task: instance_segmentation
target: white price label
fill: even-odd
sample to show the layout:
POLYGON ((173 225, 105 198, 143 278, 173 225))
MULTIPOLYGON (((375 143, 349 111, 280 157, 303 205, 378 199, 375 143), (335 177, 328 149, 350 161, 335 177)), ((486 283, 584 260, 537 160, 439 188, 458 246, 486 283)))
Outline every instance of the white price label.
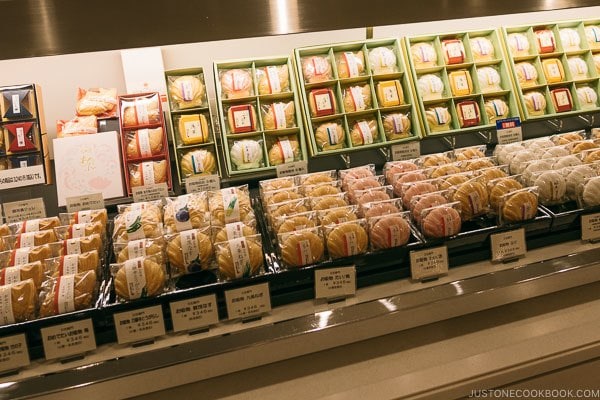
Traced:
POLYGON ((4 214, 6 223, 16 222, 33 219, 44 218, 46 217, 46 212, 43 198, 34 198, 29 200, 5 203, 3 205, 4 214))
POLYGON ((277 165, 276 169, 277 177, 283 177, 299 175, 308 173, 308 165, 307 161, 299 161, 295 162, 277 165))
POLYGON ((160 305, 138 309, 114 314, 114 320, 118 344, 124 344, 133 343, 150 339, 160 336, 165 335, 165 328, 162 309, 160 305))
POLYGON ((430 278, 434 278, 447 273, 449 268, 447 246, 441 246, 439 247, 410 252, 411 275, 413 280, 422 280, 430 278))
POLYGON ((220 188, 220 177, 217 175, 206 175, 204 176, 194 176, 186 178, 185 183, 186 193, 193 193, 206 191, 219 190, 220 188))
POLYGON ((355 266, 349 266, 345 267, 340 267, 315 270, 315 299, 329 299, 347 297, 355 295, 356 291, 356 270, 355 266))
POLYGON ((46 360, 62 358, 83 354, 96 349, 96 342, 91 318, 80 321, 53 326, 41 329, 41 333, 46 360))
POLYGON ((250 318, 262 315, 271 311, 271 305, 269 287, 268 282, 256 285, 225 291, 226 304, 228 316, 230 320, 250 318))
POLYGON ((163 198, 168 197, 168 187, 166 182, 161 183, 136 187, 132 187, 132 193, 134 202, 143 202, 159 200, 163 198))
POLYGON ((497 135, 498 144, 511 144, 509 143, 519 142, 523 140, 522 129, 520 120, 517 116, 516 118, 510 118, 496 121, 497 135))
POLYGON ((516 230, 494 234, 490 236, 491 245, 492 261, 501 261, 521 257, 526 254, 525 230, 522 228, 516 230))
POLYGON ((66 198, 66 208, 69 213, 76 212, 84 210, 90 210, 103 209, 105 205, 102 193, 95 193, 86 195, 69 197, 66 198))
POLYGON ((173 328, 174 332, 187 331, 204 328, 219 322, 216 294, 212 294, 206 296, 171 302, 170 305, 171 316, 173 323, 173 328))
POLYGON ((581 215, 581 236, 582 240, 587 241, 594 241, 600 239, 600 213, 581 215))
POLYGON ((421 155, 420 145, 420 141, 412 141, 407 143, 391 146, 392 158, 393 161, 402 161, 416 158, 421 155))
POLYGON ((27 344, 25 334, 19 334, 17 335, 4 337, 0 338, 0 372, 12 371, 29 365, 30 362, 27 344))

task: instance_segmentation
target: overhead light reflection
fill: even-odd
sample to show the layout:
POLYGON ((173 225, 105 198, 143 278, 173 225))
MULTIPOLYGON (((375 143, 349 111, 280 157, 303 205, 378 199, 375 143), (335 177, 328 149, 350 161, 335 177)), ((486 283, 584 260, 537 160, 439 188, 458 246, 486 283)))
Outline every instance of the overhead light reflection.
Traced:
POLYGON ((393 303, 387 299, 379 299, 378 301, 391 312, 397 311, 397 306, 393 303))
POLYGON ((39 40, 42 40, 45 48, 53 50, 57 50, 55 23, 57 20, 53 3, 47 0, 41 0, 38 2, 32 2, 30 6, 34 7, 34 13, 39 13, 40 23, 40 27, 43 34, 39 36, 39 40))
POLYGON ((459 282, 451 282, 451 284, 456 290, 456 294, 458 295, 462 295, 464 293, 464 289, 462 287, 459 282))
POLYGON ((322 329, 328 326, 329 319, 332 314, 332 310, 329 310, 318 313, 317 315, 319 319, 318 322, 318 329, 322 329))
POLYGON ((270 0, 270 14, 276 34, 286 34, 298 30, 299 25, 298 16, 298 0, 270 0))
POLYGON ((4 383, 0 383, 0 389, 4 389, 14 385, 17 383, 15 382, 6 382, 4 383))

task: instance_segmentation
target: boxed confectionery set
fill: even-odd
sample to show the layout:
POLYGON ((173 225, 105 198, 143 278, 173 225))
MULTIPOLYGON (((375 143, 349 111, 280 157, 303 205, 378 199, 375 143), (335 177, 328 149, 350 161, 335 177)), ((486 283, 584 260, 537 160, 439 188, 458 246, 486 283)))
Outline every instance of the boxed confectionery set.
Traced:
MULTIPOLYGON (((57 179, 58 197, 102 191, 105 197, 121 198, 113 216, 103 209, 61 213, 54 217, 0 224, 0 335, 17 331, 27 332, 31 346, 40 346, 36 328, 50 319, 92 317, 98 342, 114 341, 112 313, 147 305, 161 305, 169 322, 168 302, 203 294, 217 294, 220 318, 225 318, 223 290, 268 281, 274 306, 311 296, 315 269, 355 264, 359 286, 409 276, 409 252, 441 245, 447 246, 451 266, 490 256, 484 248, 491 233, 523 227, 529 246, 544 246, 548 233, 572 228, 576 217, 600 206, 600 139, 583 130, 507 144, 470 146, 404 160, 330 170, 275 177, 278 166, 305 161, 312 165, 319 159, 384 148, 429 137, 495 130, 497 121, 518 117, 525 121, 597 112, 600 86, 600 24, 596 21, 571 21, 551 24, 335 44, 294 49, 292 56, 215 61, 216 115, 211 109, 205 83, 210 71, 194 68, 165 71, 167 103, 156 93, 118 95, 111 89, 80 90, 75 119, 58 122, 55 144, 57 179), (228 178, 226 187, 175 195, 178 187, 193 177, 206 175, 228 178), (164 183, 173 196, 153 201, 130 202, 134 188, 164 183), (64 162, 84 162, 92 178, 74 185, 64 162), (105 173, 124 176, 124 186, 112 185, 105 173), (109 119, 113 132, 99 127, 109 119)), ((1 88, 0 178, 3 188, 35 169, 42 177, 27 184, 49 183, 46 134, 38 86, 24 85, 1 88)))

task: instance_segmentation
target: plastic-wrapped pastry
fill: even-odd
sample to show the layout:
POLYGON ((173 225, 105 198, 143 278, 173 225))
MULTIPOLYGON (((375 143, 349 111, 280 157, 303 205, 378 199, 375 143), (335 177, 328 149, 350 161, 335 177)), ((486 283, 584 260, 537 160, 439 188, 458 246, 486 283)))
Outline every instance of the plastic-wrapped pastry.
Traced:
POLYGON ((337 149, 341 149, 345 147, 344 131, 340 123, 336 122, 327 122, 318 126, 315 132, 315 140, 318 147, 321 151, 325 151, 337 149))
POLYGON ((506 194, 516 190, 522 189, 524 186, 515 179, 511 177, 507 177, 505 178, 501 178, 490 182, 489 196, 491 209, 497 212, 499 209, 501 198, 506 194))
POLYGON ((547 83, 554 83, 561 82, 565 80, 565 74, 563 66, 560 60, 556 58, 551 58, 542 60, 542 67, 547 83))
POLYGON ((476 158, 478 159, 466 160, 461 164, 461 168, 467 171, 477 171, 482 169, 489 168, 495 166, 494 161, 489 158, 476 158))
POLYGON ((362 51, 353 52, 351 51, 347 51, 336 54, 336 64, 338 76, 340 79, 356 77, 364 74, 365 69, 364 56, 362 51))
POLYGON ((257 118, 255 108, 253 104, 243 104, 239 105, 230 106, 227 112, 227 120, 230 133, 245 133, 257 130, 257 118))
POLYGON ((209 236, 201 230, 196 229, 183 231, 168 238, 167 241, 166 253, 171 267, 171 273, 176 275, 194 272, 209 268, 213 257, 213 247, 209 236))
POLYGON ((466 101, 461 101, 456 104, 456 111, 459 121, 459 126, 462 128, 474 126, 479 125, 481 121, 481 117, 478 102, 470 100, 464 100, 466 101))
POLYGON ((459 173, 462 172, 460 171, 462 170, 455 165, 451 164, 447 164, 445 165, 440 166, 436 167, 432 167, 434 168, 430 174, 430 178, 436 178, 448 175, 459 173))
POLYGON ((485 184, 491 180, 506 177, 508 176, 508 169, 500 167, 493 167, 489 168, 485 168, 479 171, 478 179, 485 184))
POLYGON ((399 80, 393 80, 389 81, 381 81, 377 83, 376 90, 378 102, 380 107, 391 107, 400 105, 404 103, 404 96, 402 86, 399 80))
POLYGON ((421 228, 424 235, 430 238, 444 238, 453 236, 460 233, 461 225, 461 217, 458 211, 451 205, 447 204, 427 209, 422 212, 421 228))
POLYGON ((377 123, 373 118, 369 120, 361 120, 354 123, 350 134, 351 140, 353 147, 371 144, 379 140, 379 133, 377 123))
POLYGON ((504 119, 508 117, 509 113, 509 108, 506 102, 501 99, 498 98, 494 99, 486 99, 484 104, 487 116, 490 123, 495 123, 496 120, 500 119, 504 119))
POLYGON ((187 114, 185 115, 181 115, 178 119, 178 134, 182 144, 187 145, 206 143, 210 141, 210 131, 207 119, 204 114, 187 114))
POLYGON ((294 102, 291 101, 286 103, 280 102, 261 106, 261 113, 264 129, 271 130, 291 128, 296 126, 295 119, 295 109, 294 102))
POLYGON ((502 200, 500 207, 500 212, 499 212, 501 220, 512 223, 528 220, 533 218, 537 215, 538 199, 537 193, 530 189, 526 189, 524 190, 519 190, 506 195, 502 200))
POLYGON ((360 221, 351 221, 337 225, 327 232, 326 237, 327 249, 330 257, 334 259, 343 257, 347 257, 365 253, 368 245, 368 237, 365 228, 361 225, 360 221))
POLYGON ((522 150, 517 152, 516 152, 510 161, 510 172, 513 174, 520 174, 524 169, 527 161, 531 161, 537 159, 537 157, 532 151, 526 150, 522 150))
POLYGON ((459 186, 453 196, 453 200, 459 202, 461 206, 461 216, 465 222, 466 221, 470 220, 474 217, 486 212, 488 207, 489 199, 487 191, 485 187, 482 183, 475 181, 469 181, 459 186))
POLYGON ((204 85, 201 81, 199 75, 185 75, 176 77, 174 76, 169 76, 168 89, 172 104, 176 105, 178 109, 184 109, 196 107, 201 107, 205 100, 206 93, 206 89, 204 85))
POLYGON ((7 266, 12 266, 30 263, 37 261, 42 261, 48 258, 56 257, 62 255, 63 250, 60 243, 52 243, 43 245, 31 247, 23 247, 7 251, 0 253, 0 268, 7 266))
POLYGON ((558 88, 550 90, 550 96, 552 100, 553 105, 556 112, 562 112, 571 111, 574 106, 572 97, 569 88, 558 88))
POLYGON ((375 176, 375 164, 368 164, 352 168, 339 170, 338 176, 342 181, 342 187, 344 190, 348 190, 348 187, 354 180, 371 177, 375 176))
POLYGON ((112 88, 108 89, 102 88, 83 89, 79 87, 77 96, 76 113, 79 116, 88 116, 93 115, 101 117, 112 117, 116 115, 117 95, 117 88, 112 88))
POLYGON ((266 192, 278 190, 283 189, 287 189, 295 187, 295 177, 282 177, 280 178, 276 178, 264 180, 259 181, 259 183, 261 194, 263 194, 266 192))
POLYGON ((208 213, 208 205, 205 193, 192 193, 190 194, 182 195, 175 198, 169 198, 165 199, 166 203, 164 210, 164 227, 167 233, 173 233, 210 226, 210 216, 208 213))
POLYGON ((330 62, 327 56, 310 56, 302 58, 301 62, 303 77, 307 83, 316 83, 325 81, 333 79, 332 68, 330 62))
POLYGON ((337 109, 336 97, 334 91, 330 88, 321 88, 312 90, 308 93, 309 109, 310 107, 311 116, 316 117, 320 117, 335 114, 337 109))
POLYGON ((493 60, 495 56, 495 50, 491 40, 485 37, 477 37, 473 38, 470 38, 470 42, 471 50, 473 57, 476 62, 487 61, 493 60))
POLYGON ((377 47, 369 50, 368 54, 370 68, 373 75, 387 74, 397 72, 397 61, 396 56, 393 50, 386 47, 377 47))
POLYGON ((309 216, 296 214, 297 215, 285 216, 285 222, 281 223, 276 231, 279 234, 300 230, 308 228, 312 228, 316 227, 316 224, 314 218, 310 218, 309 216))
POLYGON ((593 150, 585 152, 584 159, 584 163, 589 164, 594 163, 598 161, 600 161, 600 150, 593 150))
POLYGON ((121 98, 121 122, 124 127, 130 127, 146 125, 157 124, 162 121, 162 116, 160 108, 160 102, 158 94, 151 94, 146 96, 121 98))
POLYGON ((256 140, 245 139, 243 140, 235 141, 230 150, 230 158, 235 167, 239 170, 258 168, 263 164, 263 152, 262 145, 256 140))
POLYGON ((529 62, 522 62, 516 64, 514 68, 517 76, 519 86, 524 88, 536 85, 538 82, 538 74, 537 70, 534 65, 529 62))
POLYGON ((346 187, 348 192, 353 195, 357 191, 370 189, 374 188, 378 188, 382 186, 380 177, 370 176, 366 177, 352 180, 348 182, 346 187))
POLYGON ((559 146, 549 148, 545 149, 541 156, 543 160, 544 159, 550 158, 565 157, 570 155, 570 154, 569 150, 563 147, 559 146))
POLYGON ((412 135, 411 130, 411 123, 410 119, 407 114, 398 112, 384 115, 383 118, 382 123, 385 135, 387 140, 396 140, 406 138, 412 135))
POLYGON ((273 66, 269 66, 262 68, 256 70, 258 82, 258 91, 260 95, 276 94, 289 91, 289 73, 288 66, 284 64, 285 65, 273 66))
POLYGON ((342 197, 335 195, 330 195, 326 196, 323 196, 317 199, 313 204, 312 209, 315 211, 325 210, 340 207, 347 206, 348 202, 342 197))
POLYGON ((588 180, 584 185, 581 197, 584 207, 595 207, 600 205, 600 177, 593 177, 588 180))
POLYGON ((324 253, 324 248, 323 239, 320 235, 318 229, 306 229, 288 233, 279 236, 280 249, 283 263, 289 267, 299 267, 313 264, 322 260, 324 253))
POLYGON ((540 92, 536 91, 532 91, 523 94, 525 104, 527 111, 530 115, 539 116, 546 114, 546 108, 547 104, 545 96, 540 92))
POLYGON ((485 93, 500 91, 502 90, 501 81, 500 75, 496 69, 492 67, 483 67, 477 69, 477 74, 480 87, 482 92, 485 93))
POLYGON ((183 154, 180 161, 181 172, 186 177, 194 175, 203 175, 216 173, 217 169, 216 159, 212 152, 204 149, 199 149, 197 150, 191 150, 183 154))
POLYGON ((421 224, 423 210, 441 205, 448 203, 448 199, 440 194, 436 193, 429 193, 424 195, 415 197, 412 202, 411 209, 413 218, 416 224, 419 225, 421 224))
POLYGON ((581 141, 579 142, 572 142, 571 149, 571 154, 578 154, 586 150, 590 150, 592 149, 599 148, 597 144, 591 141, 581 141))
POLYGON ((443 165, 451 163, 453 161, 449 157, 450 153, 439 153, 435 154, 431 154, 423 156, 418 159, 421 163, 423 167, 430 167, 443 165))
POLYGON ((375 218, 369 221, 369 230, 371 245, 374 250, 391 248, 405 245, 409 241, 411 232, 409 224, 403 214, 397 214, 393 215, 387 215, 384 217, 375 218))
POLYGON ((156 155, 162 154, 163 150, 163 131, 161 126, 156 128, 142 129, 135 131, 129 132, 127 136, 128 138, 126 151, 128 159, 134 159, 142 157, 150 157, 156 155))
POLYGON ((417 83, 418 92, 421 96, 423 100, 430 100, 439 99, 443 97, 444 93, 444 85, 442 79, 438 75, 432 74, 427 74, 419 77, 417 83))
POLYGON ((570 156, 562 157, 560 158, 555 161, 553 165, 553 169, 557 170, 563 168, 575 166, 583 164, 582 163, 582 162, 577 156, 573 155, 568 155, 570 156))
POLYGON ((485 147, 478 146, 476 147, 470 147, 455 149, 454 151, 456 160, 461 161, 485 157, 485 147))
POLYGON ((533 178, 534 179, 533 184, 538 187, 539 193, 539 201, 545 205, 560 203, 564 201, 566 192, 566 181, 564 176, 560 172, 554 171, 546 171, 533 178))
POLYGON ((272 145, 268 153, 268 157, 270 165, 273 166, 298 160, 301 156, 299 142, 295 136, 286 136, 282 137, 279 137, 277 141, 272 145))
POLYGON ((576 51, 580 49, 580 45, 581 39, 578 33, 575 29, 571 28, 562 28, 559 32, 562 44, 564 51, 576 51))
POLYGON ((355 192, 354 196, 356 204, 361 205, 372 202, 388 200, 390 199, 393 192, 391 184, 389 187, 383 187, 371 189, 364 190, 355 192))
POLYGON ((92 270, 72 275, 64 275, 46 282, 41 294, 40 316, 45 317, 86 309, 91 307, 95 296, 96 286, 96 274, 94 270, 92 270))
POLYGON ((220 276, 225 279, 233 279, 252 276, 258 273, 263 264, 263 252, 259 234, 254 237, 242 237, 226 242, 216 243, 215 247, 220 276))
POLYGON ((409 161, 394 161, 388 162, 384 165, 384 172, 387 184, 392 184, 394 179, 393 179, 395 175, 403 173, 417 170, 418 168, 413 162, 409 161))
POLYGON ((462 174, 457 174, 446 176, 448 177, 443 177, 443 178, 442 182, 438 185, 441 190, 445 190, 451 188, 452 186, 456 186, 466 182, 472 178, 469 174, 461 173, 462 174))
POLYGON ((307 197, 319 197, 334 194, 341 193, 341 189, 338 185, 323 184, 315 185, 311 187, 307 191, 305 188, 305 193, 307 197))
POLYGON ((147 256, 129 260, 122 264, 114 264, 110 266, 114 277, 114 286, 117 297, 128 301, 141 298, 149 297, 153 297, 159 294, 164 290, 166 283, 166 272, 164 266, 159 264, 154 256, 147 256))
POLYGON ((0 325, 8 325, 33 319, 35 317, 37 292, 33 280, 29 279, 8 285, 0 286, 0 308, 3 312, 0 318, 0 325))
MULTIPOLYGON (((128 260, 134 259, 140 257, 153 256, 159 264, 163 264, 165 261, 164 255, 165 249, 165 241, 163 236, 152 239, 145 239, 133 240, 126 243, 114 243, 113 245, 114 251, 116 255, 117 263, 121 264, 128 260)), ((82 258, 81 260, 82 255, 79 255, 80 259, 79 262, 80 264, 78 268, 80 273, 82 258)), ((71 270, 75 269, 75 265, 69 265, 67 269, 71 270)), ((66 263, 65 261, 65 267, 67 267, 66 263)))
POLYGON ((41 261, 36 261, 34 262, 28 263, 10 267, 7 267, 0 269, 0 286, 15 283, 29 279, 33 280, 36 288, 39 289, 45 278, 44 273, 44 268, 41 261))
POLYGON ((253 236, 257 234, 256 230, 254 226, 247 225, 242 222, 235 222, 227 224, 222 228, 220 228, 215 234, 213 231, 213 243, 229 241, 240 237, 244 237, 253 236))
POLYGON ((345 89, 343 99, 344 108, 346 112, 350 112, 361 111, 372 108, 372 103, 371 88, 369 84, 361 86, 351 86, 345 89))
POLYGON ((72 136, 79 135, 94 134, 98 132, 98 124, 96 116, 92 115, 93 116, 78 116, 68 121, 60 120, 57 121, 57 137, 59 138, 72 136))
POLYGON ((335 225, 346 222, 350 221, 354 221, 358 219, 356 212, 356 206, 342 206, 338 207, 326 209, 319 212, 319 218, 322 226, 335 225))
POLYGON ((576 131, 574 132, 569 132, 555 135, 551 137, 552 141, 557 145, 564 145, 572 142, 581 141, 585 139, 585 132, 576 131))
POLYGON ((577 56, 567 58, 568 65, 571 75, 574 80, 584 79, 588 78, 588 67, 586 62, 582 58, 577 56))
POLYGON ((297 176, 298 180, 297 181, 299 185, 312 185, 322 183, 331 182, 335 180, 337 175, 335 170, 331 170, 329 171, 325 171, 306 174, 297 176))
POLYGON ((13 234, 27 232, 35 232, 39 231, 52 229, 56 227, 60 226, 60 221, 58 217, 48 217, 44 218, 36 219, 31 219, 23 222, 17 231, 9 233, 13 234))
POLYGON ((374 201, 370 202, 362 203, 360 208, 363 216, 368 219, 370 218, 399 213, 402 211, 402 204, 400 199, 384 199, 386 200, 374 201))
POLYGON ((448 39, 446 40, 442 40, 442 51, 444 58, 446 64, 460 64, 465 62, 466 54, 464 46, 461 40, 457 39, 448 39))
POLYGON ((99 252, 103 251, 103 244, 102 237, 97 234, 93 234, 87 236, 75 238, 67 239, 62 241, 63 252, 68 255, 75 254, 79 254, 95 250, 99 252))
POLYGON ((600 54, 594 54, 593 57, 594 64, 596 69, 597 73, 600 74, 600 54))
POLYGON ((211 216, 211 224, 223 226, 228 223, 235 222, 245 222, 249 217, 253 217, 253 213, 247 189, 243 186, 238 188, 234 187, 225 188, 218 191, 209 192, 209 208, 211 216))
POLYGON ((508 41, 508 45, 512 55, 515 57, 527 56, 529 54, 530 46, 529 42, 526 35, 522 33, 512 33, 507 36, 508 41))
POLYGON ((127 211, 115 217, 114 225, 113 240, 116 242, 129 242, 127 241, 147 238, 154 238, 162 235, 162 222, 157 217, 156 212, 151 209, 138 210, 140 209, 127 211))
POLYGON ((166 160, 161 160, 155 161, 142 162, 138 164, 129 164, 129 183, 131 187, 135 187, 166 182, 167 182, 167 173, 168 173, 166 160))
POLYGON ((590 25, 585 27, 585 32, 587 41, 590 48, 591 49, 600 49, 600 26, 590 25))
POLYGON ((556 43, 553 32, 547 29, 542 29, 534 31, 536 38, 537 49, 539 53, 551 53, 556 51, 556 43))
POLYGON ((471 94, 474 90, 473 83, 469 71, 465 70, 459 70, 448 73, 448 78, 453 96, 462 96, 471 94))
POLYGON ((449 130, 452 121, 451 116, 449 112, 447 107, 441 107, 431 107, 426 110, 426 118, 429 128, 433 132, 438 132, 442 131, 449 130))
POLYGON ((408 184, 408 188, 403 191, 402 199, 404 208, 408 209, 411 203, 411 201, 414 196, 418 196, 437 191, 438 189, 436 186, 428 182, 417 182, 408 184))
POLYGON ((598 107, 598 96, 596 92, 592 88, 588 86, 583 86, 576 89, 581 110, 593 109, 598 107))
POLYGON ((17 235, 4 237, 4 242, 11 244, 10 248, 12 249, 26 247, 31 247, 38 246, 58 241, 57 240, 57 236, 52 228, 48 230, 33 232, 24 232, 17 235))
POLYGON ((546 159, 538 159, 527 163, 526 167, 524 168, 522 172, 525 182, 530 182, 535 173, 551 170, 553 164, 550 160, 546 159))
POLYGON ((576 200, 581 186, 589 179, 597 176, 596 171, 589 166, 585 165, 580 165, 569 168, 568 172, 565 172, 566 182, 566 191, 567 197, 571 200, 576 200))
POLYGON ((241 69, 232 69, 222 72, 220 75, 221 91, 225 99, 230 99, 247 97, 253 95, 253 83, 251 74, 249 70, 241 69))
POLYGON ((263 200, 264 204, 269 205, 283 202, 291 200, 295 200, 300 198, 303 196, 299 193, 297 188, 288 188, 278 190, 269 192, 263 192, 263 200))
POLYGON ((413 44, 410 49, 413 61, 416 68, 428 68, 433 67, 437 65, 437 54, 432 44, 425 42, 413 44))

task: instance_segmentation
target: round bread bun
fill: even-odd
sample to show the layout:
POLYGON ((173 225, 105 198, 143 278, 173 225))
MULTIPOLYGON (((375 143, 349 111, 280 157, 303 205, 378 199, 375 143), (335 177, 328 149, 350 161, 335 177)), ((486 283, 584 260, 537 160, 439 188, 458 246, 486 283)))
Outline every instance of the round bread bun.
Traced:
POLYGON ((441 206, 431 209, 422 219, 422 230, 425 236, 429 238, 444 238, 453 236, 460 233, 461 225, 461 217, 458 211, 449 206, 441 206))
POLYGON ((287 64, 265 67, 259 70, 260 75, 257 70, 257 75, 259 75, 258 82, 258 89, 259 95, 277 94, 289 90, 289 73, 287 64), (270 75, 268 70, 276 71, 276 74, 270 75), (273 83, 272 80, 276 80, 273 83))
POLYGON ((129 164, 129 183, 131 187, 137 187, 150 184, 154 184, 158 183, 167 182, 167 164, 166 160, 161 160, 157 161, 144 162, 139 164, 129 164), (144 180, 142 168, 152 168, 153 176, 153 182, 147 182, 144 180))
POLYGON ((423 210, 429 208, 434 207, 448 203, 448 200, 443 196, 439 194, 435 193, 430 193, 413 200, 411 206, 412 215, 414 220, 416 224, 420 225, 421 223, 423 210))
POLYGON ((466 221, 470 220, 474 217, 483 213, 486 209, 489 202, 489 199, 487 191, 485 187, 482 183, 475 181, 469 181, 458 186, 452 200, 460 202, 461 208, 461 216, 465 222, 466 221))
POLYGON ((426 110, 426 118, 429 128, 433 132, 437 132, 442 131, 449 130, 452 122, 452 119, 447 107, 431 107, 426 110))
POLYGON ((418 168, 414 163, 407 161, 397 161, 386 165, 385 173, 386 183, 392 183, 394 179, 394 175, 417 170, 418 168))
POLYGON ((508 45, 512 55, 515 57, 525 56, 529 54, 530 45, 526 35, 522 33, 512 33, 508 35, 508 45))
POLYGON ((391 113, 393 114, 388 114, 383 117, 382 123, 385 135, 387 140, 396 140, 404 138, 411 136, 411 122, 409 118, 406 114, 400 113, 391 113))
POLYGON ((365 253, 368 245, 368 238, 367 233, 363 227, 356 223, 344 223, 337 226, 331 230, 327 236, 327 247, 330 257, 335 258, 347 257, 365 253))
POLYGON ((581 188, 586 180, 593 177, 596 177, 597 175, 596 171, 587 165, 579 165, 570 169, 566 174, 566 192, 569 199, 573 200, 577 200, 581 188))
POLYGON ((339 123, 335 122, 327 122, 318 126, 315 132, 315 141, 318 147, 322 151, 326 151, 330 150, 341 149, 345 147, 344 131, 342 127, 339 123))
POLYGON ((490 123, 495 123, 496 120, 500 119, 504 119, 508 117, 510 110, 506 102, 501 99, 498 98, 494 99, 490 99, 485 101, 484 105, 487 116, 490 123))
POLYGON ((446 177, 443 177, 443 181, 441 182, 439 186, 440 190, 445 190, 451 188, 452 186, 456 186, 466 182, 471 179, 471 178, 464 174, 453 174, 455 175, 450 175, 446 177))
POLYGON ((430 183, 426 182, 416 182, 411 184, 409 188, 404 191, 402 198, 404 208, 408 209, 411 203, 412 198, 415 196, 421 195, 434 192, 438 190, 437 187, 430 183))
POLYGON ((280 102, 261 107, 261 113, 264 129, 268 130, 285 129, 295 127, 295 109, 294 102, 292 101, 286 103, 280 102), (282 110, 283 116, 282 120, 277 120, 277 113, 279 109, 282 110))
POLYGON ((301 63, 302 71, 304 78, 307 83, 316 83, 325 81, 329 80, 333 78, 332 72, 332 68, 329 59, 325 56, 310 56, 302 59, 301 63))
POLYGON ((321 222, 320 220, 322 226, 335 225, 349 221, 353 221, 358 219, 355 213, 347 207, 343 206, 341 207, 333 208, 328 210, 325 214, 321 216, 321 222))
POLYGON ((374 249, 383 249, 401 246, 407 244, 410 238, 410 227, 407 221, 402 216, 388 216, 388 217, 380 219, 371 226, 370 232, 371 244, 374 249))
POLYGON ((355 122, 353 125, 350 135, 353 148, 354 147, 371 144, 379 140, 379 133, 377 123, 374 119, 365 121, 365 120, 355 122))
POLYGON ((187 177, 194 175, 203 175, 214 174, 217 170, 216 160, 214 154, 210 151, 203 149, 196 149, 185 152, 182 156, 180 162, 181 171, 184 176, 187 177))
POLYGON ((283 241, 281 245, 281 253, 283 262, 288 266, 293 267, 299 267, 313 264, 321 260, 324 254, 324 247, 322 238, 317 234, 309 230, 305 230, 288 235, 283 241))
POLYGON ((135 131, 129 134, 127 144, 126 151, 128 159, 133 159, 161 154, 163 150, 163 131, 161 126, 156 128, 144 129, 135 131), (140 146, 140 141, 142 136, 146 136, 148 145, 148 148, 143 150, 148 152, 146 153, 143 152, 140 146))
POLYGON ((189 75, 183 75, 185 76, 180 76, 169 82, 169 94, 173 103, 180 109, 192 108, 193 107, 200 107, 205 100, 206 90, 204 85, 197 76, 189 75))
POLYGON ((362 86, 351 86, 345 89, 343 97, 343 102, 344 108, 346 112, 352 112, 361 111, 372 108, 372 102, 371 89, 370 85, 367 84, 362 86))
POLYGON ((362 51, 352 52, 351 51, 339 53, 336 57, 336 63, 338 78, 343 79, 358 76, 364 74, 365 66, 364 55, 362 51))
POLYGON ((229 99, 242 98, 251 96, 253 92, 253 83, 251 75, 248 70, 240 69, 231 69, 222 73, 220 79, 222 93, 224 98, 229 99))
POLYGON ((533 184, 538 187, 539 193, 539 202, 543 204, 554 204, 563 200, 566 194, 566 183, 565 178, 561 173, 554 171, 546 171, 537 176, 534 181, 533 184))
POLYGON ((230 156, 232 164, 239 170, 243 170, 257 168, 263 163, 263 151, 262 146, 258 141, 247 139, 243 139, 234 142, 230 149, 230 156))
POLYGON ((503 196, 509 193, 523 188, 523 186, 516 180, 513 178, 508 177, 504 178, 501 178, 494 182, 494 184, 489 193, 490 203, 491 208, 495 211, 499 211, 500 201, 503 196))
POLYGON ((360 205, 372 202, 388 200, 391 198, 386 191, 378 190, 368 190, 367 192, 360 194, 355 203, 360 205))
POLYGON ((593 177, 586 183, 583 189, 582 195, 582 199, 584 206, 589 207, 595 207, 600 205, 600 177, 593 177))
POLYGON ((301 156, 299 142, 295 136, 286 136, 284 137, 280 137, 271 147, 268 153, 269 165, 274 166, 298 160, 301 156))
POLYGON ((185 263, 184 252, 184 248, 182 247, 181 234, 176 235, 168 241, 167 247, 166 251, 171 268, 176 270, 179 274, 188 274, 186 273, 207 269, 210 267, 210 262, 213 256, 213 247, 209 236, 199 231, 196 231, 196 248, 198 252, 198 258, 189 264, 185 263))
POLYGON ((471 50, 473 57, 476 62, 487 61, 493 60, 495 56, 495 50, 491 40, 485 37, 477 37, 469 39, 470 43, 471 50))
POLYGON ((519 86, 524 88, 536 85, 538 82, 538 74, 536 69, 534 65, 529 62, 520 62, 515 65, 515 70, 517 77, 519 86))
POLYGON ((219 274, 221 278, 228 279, 233 279, 252 276, 256 274, 263 264, 263 252, 261 244, 251 238, 245 238, 249 259, 247 265, 243 267, 242 275, 237 274, 231 249, 231 241, 222 243, 221 245, 217 245, 217 262, 219 269, 219 274))
POLYGON ((460 149, 455 150, 455 156, 457 161, 461 161, 473 159, 477 158, 481 158, 485 157, 485 153, 478 148, 476 148, 470 147, 472 148, 460 149))
POLYGON ((462 171, 457 166, 450 164, 446 164, 448 165, 444 165, 437 167, 431 172, 430 177, 432 178, 436 178, 454 174, 459 173, 462 171))
POLYGON ((532 91, 523 94, 525 105, 527 110, 530 115, 538 116, 546 114, 546 106, 547 104, 545 96, 540 92, 536 91, 532 91))
POLYGON ((286 218, 285 222, 282 223, 277 230, 277 233, 280 234, 296 231, 308 228, 313 228, 317 226, 314 220, 302 215, 293 215, 286 218))
POLYGON ((520 191, 511 195, 504 201, 501 207, 501 217, 504 221, 511 222, 516 222, 528 220, 533 218, 537 215, 538 200, 536 195, 530 191, 520 191))
POLYGON ((394 51, 386 47, 376 47, 368 51, 369 66, 373 75, 387 74, 397 72, 397 59, 394 51))
POLYGON ((367 209, 364 213, 365 218, 371 218, 380 216, 384 215, 393 214, 400 212, 401 210, 392 203, 388 202, 375 202, 370 204, 367 209))
POLYGON ((410 49, 413 61, 416 68, 428 68, 433 67, 437 65, 437 54, 432 44, 425 42, 413 44, 410 49))

